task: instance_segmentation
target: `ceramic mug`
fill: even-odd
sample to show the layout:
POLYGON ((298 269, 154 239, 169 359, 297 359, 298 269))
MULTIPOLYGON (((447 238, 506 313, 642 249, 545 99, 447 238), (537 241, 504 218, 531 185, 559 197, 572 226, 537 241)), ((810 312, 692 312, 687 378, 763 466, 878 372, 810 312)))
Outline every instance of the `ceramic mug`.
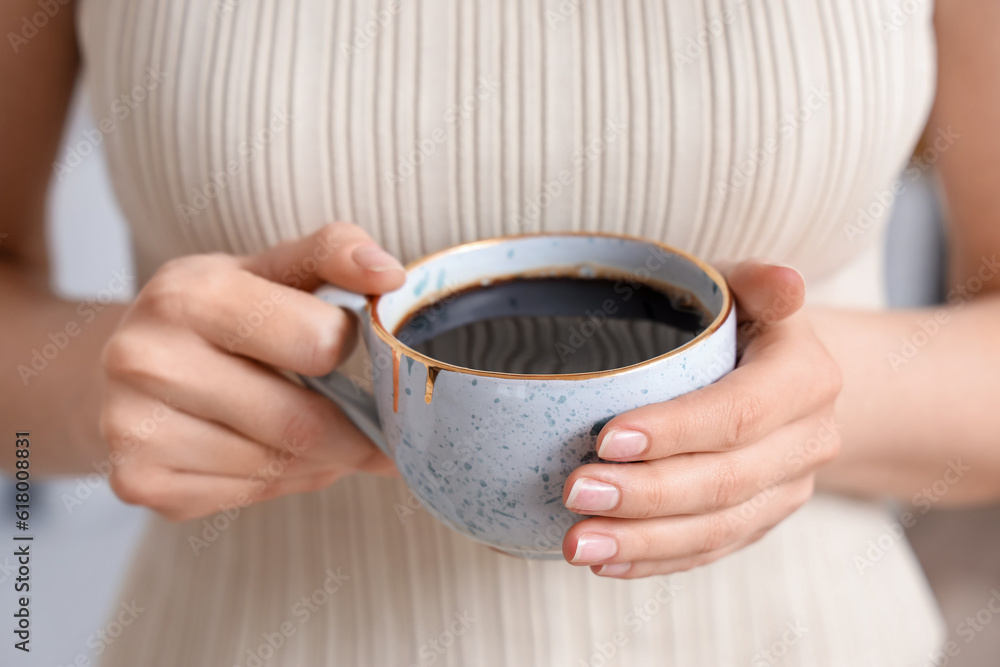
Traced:
POLYGON ((600 234, 552 233, 499 238, 461 245, 430 255, 407 266, 404 286, 386 295, 367 297, 324 285, 315 294, 326 302, 354 311, 360 318, 369 355, 373 396, 361 390, 359 382, 335 373, 319 378, 302 378, 306 385, 334 401, 395 463, 410 489, 438 521, 470 537, 509 554, 531 558, 559 558, 566 529, 583 517, 567 510, 561 501, 564 482, 576 467, 597 460, 595 441, 601 429, 613 416, 644 405, 665 401, 710 384, 732 370, 736 362, 736 313, 727 284, 714 269, 685 252, 644 239, 600 234), (666 290, 690 292, 707 312, 710 324, 689 343, 643 362, 612 370, 564 375, 527 375, 481 371, 440 362, 411 349, 393 334, 415 312, 465 288, 521 276, 572 276, 585 278, 599 276, 666 290))

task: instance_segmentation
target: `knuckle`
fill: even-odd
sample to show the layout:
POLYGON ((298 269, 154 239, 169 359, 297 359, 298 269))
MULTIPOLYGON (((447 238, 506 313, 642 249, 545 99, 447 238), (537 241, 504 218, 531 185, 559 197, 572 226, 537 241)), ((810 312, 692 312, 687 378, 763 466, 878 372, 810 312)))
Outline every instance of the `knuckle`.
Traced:
POLYGON ((125 329, 117 332, 108 339, 102 351, 100 361, 102 366, 107 374, 112 377, 127 376, 142 372, 146 364, 147 357, 144 345, 137 335, 125 329))
POLYGON ((113 470, 109 478, 109 485, 117 497, 127 504, 155 507, 161 498, 159 490, 149 474, 142 469, 132 466, 119 466, 113 470))
POLYGON ((334 370, 352 348, 356 331, 354 320, 341 309, 331 311, 330 317, 312 331, 307 337, 304 343, 306 363, 310 371, 317 375, 324 375, 334 370))
POLYGON ((737 528, 735 524, 724 516, 720 514, 714 514, 707 517, 707 523, 701 543, 698 547, 698 554, 707 554, 718 550, 728 545, 734 540, 737 528))
POLYGON ((286 418, 282 431, 282 444, 292 446, 304 452, 314 449, 326 434, 326 425, 317 408, 307 404, 286 418))
POLYGON ((755 432, 758 424, 763 416, 764 408, 761 398, 751 393, 735 394, 729 397, 724 407, 723 419, 726 426, 724 448, 734 448, 746 443, 755 432))
POLYGON ((98 423, 100 435, 113 451, 123 448, 128 431, 124 414, 117 401, 112 399, 105 401, 101 408, 98 423))
POLYGON ((742 489, 742 473, 739 465, 731 459, 725 458, 718 463, 712 474, 712 507, 716 509, 730 507, 739 500, 742 489))
POLYGON ((654 478, 643 490, 644 502, 638 504, 635 514, 635 518, 644 519, 652 518, 665 515, 671 507, 672 495, 668 486, 663 480, 654 478))

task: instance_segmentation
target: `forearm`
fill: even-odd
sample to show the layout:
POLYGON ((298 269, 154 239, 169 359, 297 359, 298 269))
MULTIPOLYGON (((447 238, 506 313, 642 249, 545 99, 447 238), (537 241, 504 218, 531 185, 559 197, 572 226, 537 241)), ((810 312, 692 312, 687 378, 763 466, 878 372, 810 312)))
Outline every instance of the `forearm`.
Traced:
POLYGON ((809 309, 808 315, 818 335, 841 366, 845 385, 836 407, 844 447, 839 457, 820 474, 819 483, 827 489, 866 496, 893 497, 908 501, 937 480, 945 479, 949 490, 938 499, 942 505, 970 504, 1000 500, 1000 293, 969 300, 957 298, 948 306, 918 310, 879 312, 809 309))
MULTIPOLYGON (((0 350, 3 372, 0 376, 0 434, 9 439, 18 431, 30 431, 32 438, 32 468, 35 475, 93 472, 93 465, 108 456, 98 430, 98 414, 103 388, 98 370, 100 351, 126 308, 121 304, 73 303, 58 299, 49 292, 45 285, 11 262, 3 260, 0 264, 0 309, 5 323, 0 327, 0 350)), ((14 456, 0 456, 0 468, 11 473, 15 461, 14 456)))

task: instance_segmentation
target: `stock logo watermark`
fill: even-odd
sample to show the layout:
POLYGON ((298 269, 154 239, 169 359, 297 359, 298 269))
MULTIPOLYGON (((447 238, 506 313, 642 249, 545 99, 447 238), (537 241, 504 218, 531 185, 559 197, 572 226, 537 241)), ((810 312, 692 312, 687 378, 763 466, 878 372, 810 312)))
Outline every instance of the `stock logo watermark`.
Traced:
POLYGON ((55 163, 54 170, 57 180, 61 182, 104 142, 105 137, 113 133, 163 82, 167 74, 156 71, 150 67, 141 81, 129 91, 120 95, 111 102, 109 115, 103 117, 96 123, 96 127, 83 131, 84 138, 65 149, 63 159, 55 163))
POLYGON ((290 121, 294 116, 286 110, 278 110, 273 112, 265 127, 247 139, 240 142, 236 147, 237 156, 227 162, 224 169, 219 169, 202 185, 192 189, 189 200, 176 203, 177 211, 184 222, 190 224, 195 216, 207 209, 211 201, 219 197, 260 153, 289 127, 290 121))
POLYGON ((626 614, 623 619, 624 628, 614 632, 605 641, 594 641, 591 654, 578 660, 573 667, 608 667, 619 664, 632 664, 628 662, 620 662, 624 650, 636 636, 646 629, 680 592, 681 588, 668 577, 661 577, 653 580, 655 585, 649 597, 641 603, 633 606, 626 614))
POLYGON ((961 310, 1000 273, 1000 264, 995 254, 990 257, 983 256, 978 270, 971 276, 948 292, 946 296, 947 307, 941 307, 919 322, 919 329, 902 338, 898 348, 887 353, 887 361, 894 372, 899 372, 900 368, 910 363, 944 328, 951 320, 954 315, 961 310))
MULTIPOLYGON (((1000 613, 1000 590, 993 588, 990 592, 990 596, 983 607, 966 616, 955 628, 955 634, 962 638, 964 645, 972 643, 992 622, 1000 613)), ((924 663, 926 667, 948 667, 951 663, 953 658, 957 658, 962 653, 962 646, 954 639, 949 639, 941 649, 928 654, 928 661, 924 663)))
POLYGON ((460 613, 455 611, 452 615, 453 620, 439 635, 423 644, 418 651, 418 661, 410 664, 409 667, 423 667, 435 664, 444 655, 457 643, 458 639, 466 633, 477 620, 468 609, 460 613))
POLYGON ((867 206, 858 209, 855 222, 844 227, 844 232, 848 241, 853 244, 882 221, 892 208, 897 198, 906 192, 911 184, 915 182, 939 160, 942 154, 948 151, 961 137, 950 126, 946 129, 939 129, 934 142, 912 160, 901 176, 892 182, 887 188, 874 193, 872 200, 867 206))
POLYGON ((767 137, 759 147, 751 152, 731 169, 727 178, 716 185, 715 192, 717 198, 722 199, 732 192, 741 188, 767 164, 775 157, 781 147, 795 137, 800 130, 818 113, 825 108, 832 96, 831 90, 814 86, 808 90, 804 102, 795 110, 787 112, 780 118, 777 132, 767 137))
POLYGON ((436 128, 416 142, 413 149, 399 160, 394 171, 385 171, 384 176, 388 185, 394 189, 411 176, 428 160, 438 153, 438 148, 448 140, 452 129, 457 127, 479 109, 482 104, 494 95, 502 83, 498 80, 481 75, 477 81, 478 86, 472 93, 464 98, 459 104, 451 106, 443 116, 443 125, 436 128))
POLYGON ((38 34, 39 30, 44 29, 48 24, 60 11, 64 7, 70 4, 71 0, 37 0, 38 11, 33 12, 30 16, 26 15, 22 18, 19 32, 7 32, 7 38, 15 55, 32 39, 38 34))
POLYGON ((884 531, 876 537, 868 541, 865 552, 854 557, 854 563, 858 572, 863 575, 867 569, 874 567, 894 546, 904 539, 906 529, 915 526, 920 517, 932 509, 972 468, 963 464, 959 458, 948 462, 948 467, 939 479, 922 489, 912 497, 911 504, 915 511, 908 510, 901 513, 897 521, 886 526, 884 531))
POLYGON ((40 347, 32 348, 29 353, 29 359, 25 362, 17 365, 18 376, 26 387, 31 381, 41 375, 49 366, 83 331, 86 326, 94 321, 108 306, 130 290, 135 281, 135 275, 124 269, 114 271, 107 287, 99 291, 96 296, 86 299, 77 306, 76 313, 80 319, 69 320, 61 329, 48 333, 46 341, 40 347))
POLYGON ((305 444, 287 441, 282 443, 280 453, 274 458, 247 478, 247 491, 240 494, 230 503, 220 505, 220 512, 202 520, 200 534, 188 535, 188 544, 196 557, 219 539, 221 535, 233 525, 245 509, 277 479, 283 474, 288 466, 300 457, 306 448, 305 444))
POLYGON ((515 228, 522 230, 538 224, 541 214, 607 151, 608 147, 620 137, 628 127, 627 123, 616 119, 610 119, 605 124, 600 133, 575 151, 572 156, 572 168, 562 170, 553 178, 543 183, 537 198, 524 200, 520 211, 512 212, 510 219, 515 228))
POLYGON ((674 51, 673 59, 676 66, 688 66, 704 55, 711 44, 716 40, 724 37, 727 26, 733 25, 747 7, 748 0, 740 0, 727 7, 720 15, 716 15, 710 20, 694 35, 688 36, 681 50, 674 51))
POLYGON ((390 0, 388 6, 377 11, 373 9, 369 10, 370 19, 362 25, 355 27, 352 32, 350 42, 341 42, 339 46, 341 52, 346 58, 351 58, 359 54, 373 42, 382 30, 386 28, 401 11, 401 0, 390 0))
POLYGON ((135 424, 120 438, 119 447, 111 451, 107 459, 90 464, 97 472, 78 478, 72 493, 64 492, 59 498, 70 516, 89 499, 98 488, 107 481, 114 469, 122 465, 130 454, 134 453, 140 444, 148 440, 177 410, 162 400, 156 400, 152 411, 144 418, 135 424))
POLYGON ((307 595, 301 597, 291 608, 289 612, 290 618, 279 624, 275 630, 260 634, 262 641, 255 647, 246 650, 245 655, 240 663, 236 663, 233 667, 264 667, 313 616, 318 613, 341 588, 352 578, 348 575, 343 574, 339 567, 334 571, 328 568, 325 573, 326 577, 322 584, 307 595))
POLYGON ((751 660, 751 667, 771 667, 781 663, 789 653, 792 648, 797 645, 809 630, 799 619, 786 622, 784 632, 771 645, 755 654, 751 660))

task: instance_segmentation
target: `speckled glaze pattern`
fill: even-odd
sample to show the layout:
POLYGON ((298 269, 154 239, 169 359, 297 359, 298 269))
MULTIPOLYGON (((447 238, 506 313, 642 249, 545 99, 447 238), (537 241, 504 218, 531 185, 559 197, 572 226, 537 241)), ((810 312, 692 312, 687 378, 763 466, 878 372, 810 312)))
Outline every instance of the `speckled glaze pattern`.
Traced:
MULTIPOLYGON (((714 382, 733 369, 736 361, 736 320, 723 280, 689 256, 640 239, 570 234, 526 236, 474 243, 433 255, 410 266, 403 288, 364 304, 328 287, 316 293, 331 303, 359 309, 373 368, 374 399, 381 436, 377 443, 393 459, 413 492, 438 520, 476 540, 515 555, 531 558, 559 558, 565 530, 583 517, 567 510, 561 501, 564 482, 576 467, 597 460, 595 442, 600 430, 613 416, 643 405, 668 400, 714 382), (714 319, 710 328, 685 346, 641 364, 605 372, 560 376, 532 376, 489 373, 447 366, 410 350, 390 335, 416 307, 443 299, 460 288, 513 275, 619 276, 621 299, 629 298, 629 280, 680 288, 694 294, 714 319)), ((346 390, 327 379, 320 380, 327 395, 341 403, 346 390)), ((348 413, 356 421, 365 419, 356 408, 348 413)))

